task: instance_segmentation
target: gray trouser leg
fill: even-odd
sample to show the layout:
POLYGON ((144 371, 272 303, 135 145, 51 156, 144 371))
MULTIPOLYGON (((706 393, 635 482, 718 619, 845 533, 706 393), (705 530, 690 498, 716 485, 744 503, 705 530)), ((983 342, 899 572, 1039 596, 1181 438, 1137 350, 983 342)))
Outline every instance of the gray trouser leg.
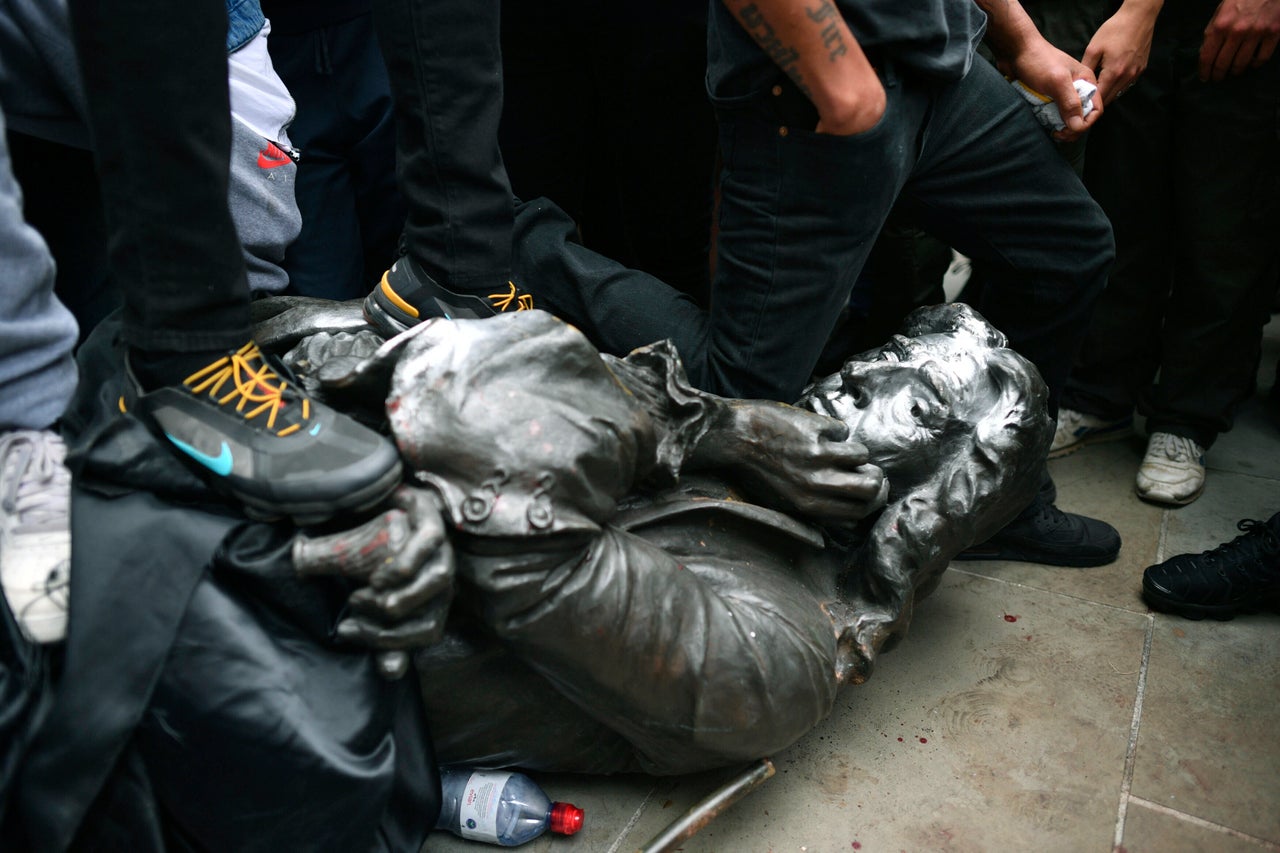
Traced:
POLYGON ((79 330, 71 314, 53 294, 54 264, 42 237, 23 220, 21 192, 12 173, 6 140, 3 115, 0 111, 0 430, 18 428, 35 429, 47 427, 60 417, 76 384, 76 369, 71 354, 79 330))

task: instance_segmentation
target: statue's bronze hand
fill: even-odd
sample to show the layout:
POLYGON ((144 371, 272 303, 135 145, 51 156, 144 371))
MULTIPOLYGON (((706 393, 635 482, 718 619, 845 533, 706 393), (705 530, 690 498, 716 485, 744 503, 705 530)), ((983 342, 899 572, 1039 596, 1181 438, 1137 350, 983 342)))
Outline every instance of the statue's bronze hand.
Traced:
POLYGON ((699 459, 729 467, 752 499, 773 508, 796 513, 827 523, 844 524, 859 521, 885 504, 889 486, 880 468, 870 462, 865 445, 848 440, 849 428, 839 420, 783 404, 760 401, 727 400, 698 449, 699 459))
MULTIPOLYGON (((293 370, 310 393, 325 396, 324 387, 336 385, 357 374, 361 364, 375 355, 383 343, 383 339, 368 329, 354 332, 342 332, 333 333, 322 331, 304 338, 284 356, 284 363, 293 370)), ((374 389, 375 394, 380 391, 385 394, 385 389, 374 389)))
POLYGON ((389 678, 397 678, 408 669, 407 650, 426 646, 441 639, 454 588, 454 560, 435 492, 403 485, 391 496, 392 509, 353 529, 323 536, 295 538, 292 559, 299 575, 338 575, 364 583, 348 599, 350 614, 336 625, 338 638, 378 650, 380 671, 389 678))
POLYGON ((283 361, 298 377, 308 392, 367 422, 378 423, 384 419, 383 405, 387 395, 392 372, 406 345, 434 324, 429 320, 390 340, 385 340, 371 328, 333 331, 320 330, 301 339, 283 357, 283 361))

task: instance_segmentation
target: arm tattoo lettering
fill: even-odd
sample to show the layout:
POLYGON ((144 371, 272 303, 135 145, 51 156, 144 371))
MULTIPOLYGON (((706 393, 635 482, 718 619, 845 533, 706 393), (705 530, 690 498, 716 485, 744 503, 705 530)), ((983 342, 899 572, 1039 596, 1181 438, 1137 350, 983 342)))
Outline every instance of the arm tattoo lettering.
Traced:
POLYGON ((819 0, 818 5, 812 8, 805 7, 806 16, 812 21, 822 25, 821 34, 823 38, 824 46, 829 50, 829 61, 835 62, 838 57, 846 55, 848 51, 837 23, 840 19, 838 11, 830 0, 819 0))
POLYGON ((766 20, 754 2, 741 8, 738 14, 741 23, 765 52, 792 80, 807 97, 812 97, 811 90, 804 80, 797 66, 800 56, 795 48, 784 44, 774 29, 766 20))

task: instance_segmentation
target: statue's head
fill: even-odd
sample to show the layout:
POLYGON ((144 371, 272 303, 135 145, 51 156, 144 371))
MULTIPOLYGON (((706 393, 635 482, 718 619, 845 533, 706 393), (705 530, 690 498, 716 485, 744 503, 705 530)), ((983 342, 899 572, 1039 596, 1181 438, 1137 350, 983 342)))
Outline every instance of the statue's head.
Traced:
POLYGON ((841 679, 858 682, 866 678, 877 652, 906 629, 914 601, 934 587, 953 555, 997 531, 1033 499, 1054 428, 1047 412, 1047 389, 1033 365, 1007 347, 1005 337, 966 305, 954 304, 917 309, 888 343, 850 359, 839 373, 811 385, 798 405, 842 420, 850 426, 850 439, 865 444, 890 483, 889 502, 872 524, 845 587, 856 601, 840 641, 849 666, 842 668, 841 679))
POLYGON ((961 456, 988 456, 992 465, 1016 444, 1036 444, 1042 440, 1047 392, 1033 365, 1005 346, 1005 338, 968 306, 955 304, 920 309, 909 318, 903 333, 895 335, 886 344, 851 358, 839 372, 809 386, 797 405, 839 419, 850 425, 850 438, 868 446, 872 460, 887 473, 895 495, 913 488, 937 474, 938 469, 961 456))

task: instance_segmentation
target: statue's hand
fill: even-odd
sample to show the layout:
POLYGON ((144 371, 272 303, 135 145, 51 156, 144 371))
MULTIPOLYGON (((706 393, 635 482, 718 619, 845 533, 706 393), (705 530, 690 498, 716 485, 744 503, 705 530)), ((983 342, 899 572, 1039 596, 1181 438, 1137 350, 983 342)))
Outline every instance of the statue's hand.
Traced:
POLYGON ((429 320, 389 340, 385 340, 371 329, 332 332, 320 331, 301 340, 283 358, 284 363, 295 372, 307 391, 357 419, 375 427, 385 420, 384 404, 390 387, 392 373, 407 344, 434 324, 429 320))
POLYGON ((319 537, 296 537, 292 553, 295 569, 301 576, 336 575, 363 582, 348 598, 349 614, 338 623, 336 631, 338 638, 377 650, 380 673, 389 678, 399 678, 409 668, 408 650, 433 644, 441 638, 454 589, 454 556, 445 532, 439 500, 433 492, 402 485, 391 497, 393 508, 353 529, 319 537))
POLYGON ((376 355, 384 340, 372 330, 361 330, 356 332, 341 332, 333 333, 322 331, 304 338, 284 356, 284 363, 295 372, 309 392, 314 394, 322 391, 323 386, 337 384, 356 374, 361 364, 376 355))
POLYGON ((699 446, 698 458, 705 464, 731 468, 752 499, 764 505, 829 523, 844 524, 858 521, 886 504, 889 485, 880 468, 870 463, 866 446, 848 439, 848 426, 839 420, 783 404, 760 401, 728 400, 699 446))

